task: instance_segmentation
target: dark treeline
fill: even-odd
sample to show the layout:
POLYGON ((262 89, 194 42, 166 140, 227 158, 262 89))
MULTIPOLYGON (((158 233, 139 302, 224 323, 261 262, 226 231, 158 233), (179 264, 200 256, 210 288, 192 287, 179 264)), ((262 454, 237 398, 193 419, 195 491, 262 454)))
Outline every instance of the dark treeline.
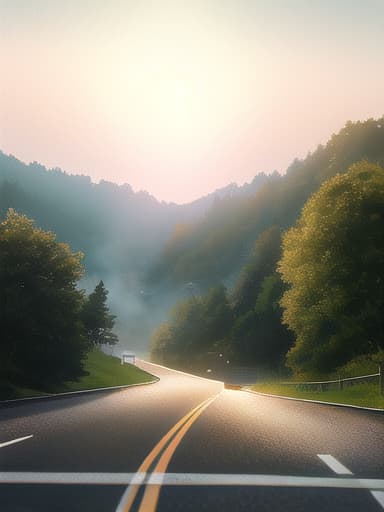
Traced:
POLYGON ((46 390, 70 380, 76 380, 84 374, 83 365, 87 353, 92 347, 118 343, 118 339, 113 330, 115 317, 108 312, 107 293, 102 280, 88 297, 77 285, 83 273, 82 253, 73 253, 68 244, 57 242, 55 234, 37 228, 31 219, 10 209, 0 224, 0 329, 1 333, 0 354, 0 396, 12 397, 14 387, 23 386, 46 390))

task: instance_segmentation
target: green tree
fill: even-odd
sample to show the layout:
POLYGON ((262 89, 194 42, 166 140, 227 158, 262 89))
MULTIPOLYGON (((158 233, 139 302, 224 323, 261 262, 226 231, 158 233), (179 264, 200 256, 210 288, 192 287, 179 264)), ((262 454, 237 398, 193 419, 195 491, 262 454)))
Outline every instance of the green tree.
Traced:
POLYGON ((106 303, 108 294, 108 292, 105 288, 103 281, 100 281, 93 292, 85 299, 82 310, 81 316, 90 346, 106 344, 112 345, 118 343, 118 337, 112 330, 114 326, 116 316, 110 314, 109 309, 106 303))
POLYGON ((213 346, 221 346, 228 337, 233 324, 233 313, 228 300, 226 288, 222 285, 209 289, 203 300, 204 330, 204 343, 209 348, 213 346))
POLYGON ((199 369, 206 367, 209 353, 213 352, 227 351, 229 336, 232 326, 232 310, 228 301, 225 286, 219 286, 209 290, 205 296, 192 298, 178 302, 171 312, 170 321, 160 325, 153 335, 152 339, 151 356, 154 360, 165 362, 183 368, 194 368, 199 369))
POLYGON ((295 332, 296 342, 287 357, 288 365, 297 372, 327 372, 346 362, 356 355, 373 352, 384 346, 383 310, 384 306, 384 168, 364 161, 352 166, 348 173, 336 176, 325 183, 307 202, 297 223, 284 237, 282 258, 279 267, 283 280, 290 288, 284 293, 281 303, 284 309, 284 322, 295 332))
POLYGON ((169 362, 170 350, 173 340, 173 335, 171 327, 169 323, 162 323, 154 332, 151 339, 151 358, 155 361, 162 363, 169 362))
POLYGON ((278 261, 281 255, 281 240, 282 230, 277 226, 272 226, 260 234, 255 243, 253 252, 249 261, 243 268, 241 272, 232 294, 232 299, 236 313, 240 316, 254 308, 260 289, 261 284, 266 276, 274 272, 278 261))
POLYGON ((233 350, 238 361, 243 364, 254 364, 275 373, 283 368, 284 358, 293 341, 291 334, 281 322, 282 310, 279 304, 284 288, 282 281, 277 274, 273 273, 263 279, 260 285, 254 307, 236 319, 232 333, 233 350))
POLYGON ((0 381, 39 387, 48 386, 79 377, 83 374, 82 361, 86 353, 86 344, 79 315, 84 295, 75 287, 83 272, 81 263, 82 253, 72 253, 67 244, 57 242, 55 234, 38 229, 32 220, 10 209, 0 227, 0 381))

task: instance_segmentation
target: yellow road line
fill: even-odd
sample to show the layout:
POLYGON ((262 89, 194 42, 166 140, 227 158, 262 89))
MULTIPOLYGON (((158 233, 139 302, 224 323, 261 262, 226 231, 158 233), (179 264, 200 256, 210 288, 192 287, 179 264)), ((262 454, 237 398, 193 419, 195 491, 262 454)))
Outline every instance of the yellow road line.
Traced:
MULTIPOLYGON (((217 394, 213 397, 206 400, 184 415, 162 438, 151 451, 140 466, 137 472, 137 475, 146 473, 153 462, 170 439, 189 419, 201 409, 204 409, 216 398, 217 394)), ((140 488, 141 480, 136 484, 131 484, 124 493, 116 510, 116 512, 129 512, 130 509, 135 499, 140 488)))
MULTIPOLYGON (((216 396, 208 400, 199 407, 197 409, 181 427, 174 438, 167 447, 161 457, 152 473, 165 473, 169 463, 174 453, 184 436, 192 425, 207 407, 216 399, 217 395, 216 396)), ((138 512, 155 512, 159 496, 161 485, 150 485, 146 487, 146 489, 138 512)))

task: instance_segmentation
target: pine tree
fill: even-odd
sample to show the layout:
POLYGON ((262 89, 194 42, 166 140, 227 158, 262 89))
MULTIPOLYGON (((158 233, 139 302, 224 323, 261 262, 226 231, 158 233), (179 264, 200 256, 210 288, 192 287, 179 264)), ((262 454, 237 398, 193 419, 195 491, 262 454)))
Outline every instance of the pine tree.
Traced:
POLYGON ((92 346, 106 344, 112 345, 118 343, 118 337, 112 330, 114 326, 116 316, 110 314, 109 309, 106 303, 108 292, 105 287, 103 281, 100 281, 94 290, 85 301, 82 310, 82 319, 86 332, 89 344, 92 346))

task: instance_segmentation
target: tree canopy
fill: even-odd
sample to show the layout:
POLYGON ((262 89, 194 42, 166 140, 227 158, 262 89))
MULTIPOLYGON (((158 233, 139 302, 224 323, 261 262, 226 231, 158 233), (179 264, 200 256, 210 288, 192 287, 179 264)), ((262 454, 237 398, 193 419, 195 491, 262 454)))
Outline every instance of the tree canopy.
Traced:
POLYGON ((31 386, 49 385, 76 378, 82 374, 82 361, 86 353, 86 342, 79 316, 83 300, 83 294, 76 287, 77 282, 82 275, 81 253, 73 253, 67 244, 57 242, 55 234, 38 229, 32 220, 10 209, 0 227, 0 329, 1 333, 0 356, 0 380, 31 386))
POLYGON ((227 197, 215 203, 201 219, 192 224, 187 232, 175 243, 167 245, 167 250, 162 253, 148 282, 180 284, 189 281, 199 282, 205 290, 221 282, 229 285, 240 269, 246 263, 256 239, 266 230, 274 225, 286 230, 295 223, 306 201, 327 180, 338 173, 346 173, 351 165, 363 158, 384 165, 384 117, 355 123, 349 122, 324 145, 320 145, 303 160, 295 159, 283 176, 277 173, 269 176, 251 197, 227 197))
POLYGON ((82 310, 81 316, 90 346, 106 344, 112 345, 117 343, 118 338, 113 331, 115 316, 110 314, 109 309, 106 303, 108 292, 105 288, 103 281, 100 281, 93 292, 85 299, 82 310))
POLYGON ((352 166, 348 173, 337 175, 326 182, 307 202, 296 225, 285 234, 283 244, 283 255, 278 268, 289 289, 284 293, 281 303, 284 309, 284 322, 295 332, 296 342, 287 357, 288 365, 297 372, 328 372, 357 355, 376 351, 384 345, 384 325, 383 321, 384 291, 384 167, 363 161, 352 166))
POLYGON ((229 343, 230 331, 232 327, 232 311, 227 296, 225 287, 219 286, 209 290, 204 296, 191 298, 177 303, 171 313, 169 322, 161 324, 152 337, 152 347, 151 354, 153 359, 182 368, 189 368, 202 369, 207 367, 210 351, 219 352, 227 348, 229 343))

